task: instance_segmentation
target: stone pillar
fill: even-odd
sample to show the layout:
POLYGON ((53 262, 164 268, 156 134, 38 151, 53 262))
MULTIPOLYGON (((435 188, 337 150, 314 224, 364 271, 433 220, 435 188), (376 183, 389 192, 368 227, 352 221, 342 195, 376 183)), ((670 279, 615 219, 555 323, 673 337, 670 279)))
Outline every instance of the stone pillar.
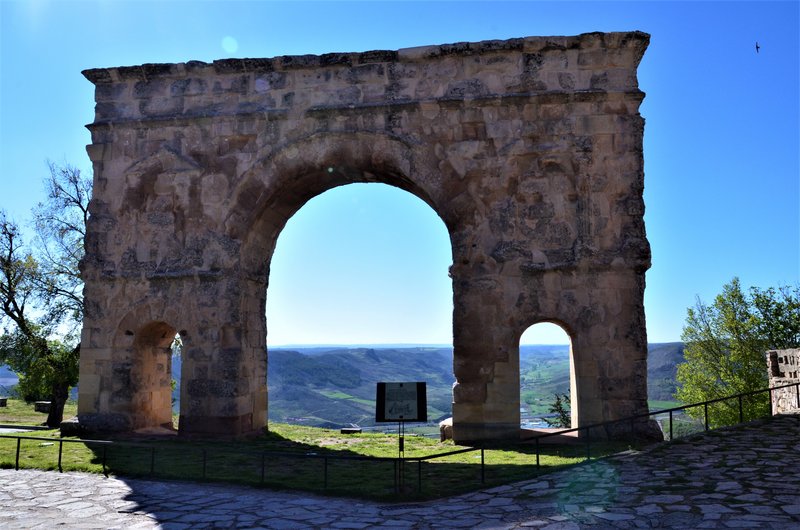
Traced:
MULTIPOLYGON (((181 393, 181 414, 179 426, 180 434, 210 434, 226 436, 236 436, 259 431, 266 426, 267 408, 265 329, 264 312, 265 282, 231 278, 224 282, 225 287, 218 297, 227 297, 232 310, 214 314, 217 320, 202 322, 184 354, 181 393)), ((211 304, 214 300, 208 299, 204 303, 211 304)))
POLYGON ((487 276, 474 278, 475 267, 459 265, 459 259, 455 257, 452 269, 454 296, 453 332, 454 348, 454 373, 456 380, 453 391, 453 438, 458 442, 492 439, 514 439, 518 437, 520 424, 519 401, 519 349, 512 329, 503 320, 503 294, 497 279, 487 276))
MULTIPOLYGON (((586 291, 585 304, 577 313, 572 340, 575 385, 580 426, 616 420, 647 412, 647 342, 642 301, 643 283, 643 273, 610 270, 594 272, 589 278, 594 286, 586 291)), ((613 437, 616 432, 630 431, 630 426, 626 424, 608 428, 604 431, 613 437)), ((644 420, 641 425, 642 435, 650 430, 644 420)))

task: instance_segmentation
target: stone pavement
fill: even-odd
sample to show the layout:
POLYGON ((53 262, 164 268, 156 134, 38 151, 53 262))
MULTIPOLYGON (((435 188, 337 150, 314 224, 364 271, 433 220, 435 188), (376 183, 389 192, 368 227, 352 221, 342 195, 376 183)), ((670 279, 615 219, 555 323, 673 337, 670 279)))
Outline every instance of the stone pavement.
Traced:
POLYGON ((426 503, 384 504, 226 485, 109 478, 91 474, 0 470, 0 528, 167 528, 267 528, 284 529, 307 528, 355 529, 375 527, 396 528, 540 528, 551 530, 590 528, 770 528, 781 529, 800 528, 800 475, 797 462, 800 455, 800 416, 781 416, 729 430, 721 430, 671 444, 662 444, 640 453, 628 453, 540 476, 536 479, 426 503))

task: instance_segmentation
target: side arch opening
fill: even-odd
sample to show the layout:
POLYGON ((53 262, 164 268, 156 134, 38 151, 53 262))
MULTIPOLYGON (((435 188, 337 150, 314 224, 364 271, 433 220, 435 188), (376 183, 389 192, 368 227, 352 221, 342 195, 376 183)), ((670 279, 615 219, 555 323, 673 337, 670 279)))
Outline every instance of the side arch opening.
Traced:
POLYGON ((163 429, 174 430, 172 419, 173 376, 172 371, 172 358, 178 335, 176 328, 165 321, 153 321, 139 328, 135 333, 131 347, 130 386, 132 395, 130 400, 132 424, 132 430, 155 429, 163 429))
POLYGON ((564 326, 556 321, 541 321, 527 328, 520 337, 520 402, 521 426, 522 430, 549 428, 573 428, 579 425, 578 391, 576 382, 575 365, 572 348, 572 339, 564 326))

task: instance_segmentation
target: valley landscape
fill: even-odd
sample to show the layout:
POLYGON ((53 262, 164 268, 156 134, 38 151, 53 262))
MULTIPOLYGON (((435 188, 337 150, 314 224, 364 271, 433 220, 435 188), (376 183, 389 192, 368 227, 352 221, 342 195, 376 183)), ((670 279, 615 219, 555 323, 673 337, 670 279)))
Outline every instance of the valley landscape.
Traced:
MULTIPOLYGON (((373 346, 304 346, 269 349, 268 381, 269 389, 269 421, 329 428, 357 425, 363 428, 379 427, 375 422, 375 401, 376 383, 382 381, 423 381, 427 383, 428 422, 435 424, 451 415, 452 386, 454 379, 452 369, 452 347, 445 345, 377 345, 373 346)), ((569 392, 569 345, 524 345, 520 347, 521 414, 525 422, 546 416, 556 393, 563 394, 569 392)), ((676 367, 683 359, 683 343, 649 344, 648 363, 648 395, 652 409, 669 407, 673 401, 676 367)), ((0 394, 8 394, 18 378, 4 366, 0 366, 0 394)), ((173 356, 172 377, 180 383, 181 357, 173 356)), ((174 408, 177 414, 179 398, 179 385, 174 392, 174 408)))
MULTIPOLYGON (((269 388, 269 421, 275 422, 334 428, 355 424, 365 428, 374 427, 376 383, 382 381, 425 381, 427 385, 428 421, 435 424, 451 415, 452 387, 454 380, 452 368, 452 347, 448 345, 400 346, 373 345, 356 347, 336 346, 276 348, 269 350, 268 382, 269 388)), ((522 345, 520 349, 521 404, 523 421, 547 415, 555 394, 569 392, 569 345, 522 345)), ((676 365, 683 361, 683 343, 678 343, 650 344, 648 358, 648 392, 652 408, 662 408, 674 399, 676 365)), ((180 359, 173 362, 173 373, 180 374, 180 359)))

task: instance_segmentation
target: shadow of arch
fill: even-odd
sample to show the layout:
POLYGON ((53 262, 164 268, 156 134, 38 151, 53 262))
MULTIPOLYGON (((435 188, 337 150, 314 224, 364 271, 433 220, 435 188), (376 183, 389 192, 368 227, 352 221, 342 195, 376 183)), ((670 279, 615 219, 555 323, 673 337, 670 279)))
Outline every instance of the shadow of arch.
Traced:
MULTIPOLYGON (((566 344, 569 363, 568 373, 569 381, 568 387, 570 419, 570 425, 566 428, 574 428, 579 426, 580 408, 579 394, 580 390, 577 385, 576 368, 572 345, 573 337, 566 324, 556 319, 542 319, 528 326, 520 336, 519 342, 520 346, 520 369, 523 361, 522 351, 525 345, 533 344, 546 345, 538 350, 549 350, 542 352, 551 360, 555 357, 561 357, 559 346, 566 344)), ((550 369, 546 369, 550 377, 558 379, 560 372, 555 373, 550 369)), ((554 396, 549 394, 548 399, 555 400, 554 396)), ((560 394, 563 392, 555 391, 560 394)))

